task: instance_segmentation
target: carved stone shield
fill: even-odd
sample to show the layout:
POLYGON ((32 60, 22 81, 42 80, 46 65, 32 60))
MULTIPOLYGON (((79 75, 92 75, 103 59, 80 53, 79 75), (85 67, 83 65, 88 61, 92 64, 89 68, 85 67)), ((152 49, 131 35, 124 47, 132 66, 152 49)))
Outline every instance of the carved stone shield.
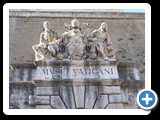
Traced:
POLYGON ((69 55, 71 58, 72 59, 77 60, 81 60, 83 56, 85 44, 84 46, 84 43, 82 42, 83 38, 79 35, 75 35, 77 36, 73 36, 71 37, 67 46, 68 47, 69 55))

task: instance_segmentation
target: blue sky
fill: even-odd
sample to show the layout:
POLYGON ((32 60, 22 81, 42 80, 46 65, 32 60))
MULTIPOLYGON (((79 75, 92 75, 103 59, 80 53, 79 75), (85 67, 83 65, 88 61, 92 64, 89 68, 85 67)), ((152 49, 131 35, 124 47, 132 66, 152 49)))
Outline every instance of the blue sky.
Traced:
POLYGON ((143 9, 123 9, 124 12, 145 12, 145 10, 143 9))

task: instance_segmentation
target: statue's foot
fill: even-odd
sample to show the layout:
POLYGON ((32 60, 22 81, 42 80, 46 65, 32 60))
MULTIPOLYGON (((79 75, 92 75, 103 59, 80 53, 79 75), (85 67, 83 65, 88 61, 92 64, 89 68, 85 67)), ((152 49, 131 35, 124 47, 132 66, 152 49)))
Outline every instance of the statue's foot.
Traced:
POLYGON ((43 58, 35 58, 35 61, 43 61, 45 59, 43 58))

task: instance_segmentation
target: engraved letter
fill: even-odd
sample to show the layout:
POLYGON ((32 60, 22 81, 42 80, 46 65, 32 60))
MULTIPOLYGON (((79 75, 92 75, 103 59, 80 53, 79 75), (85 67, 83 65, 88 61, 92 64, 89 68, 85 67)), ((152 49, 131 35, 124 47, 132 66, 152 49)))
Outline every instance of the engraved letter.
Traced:
POLYGON ((109 75, 110 73, 110 71, 106 69, 104 69, 109 75))
POLYGON ((53 73, 54 75, 54 67, 53 69, 49 69, 52 75, 53 73))
POLYGON ((83 75, 84 74, 82 70, 83 69, 78 70, 81 71, 79 73, 83 75))
POLYGON ((75 74, 76 75, 77 75, 76 70, 77 72, 77 69, 73 69, 73 70, 75 74))
POLYGON ((101 70, 100 68, 100 72, 103 74, 102 68, 101 70))
POLYGON ((48 75, 48 70, 47 68, 45 72, 45 69, 43 69, 43 73, 48 75))
POLYGON ((113 74, 113 69, 111 67, 111 74, 113 74))

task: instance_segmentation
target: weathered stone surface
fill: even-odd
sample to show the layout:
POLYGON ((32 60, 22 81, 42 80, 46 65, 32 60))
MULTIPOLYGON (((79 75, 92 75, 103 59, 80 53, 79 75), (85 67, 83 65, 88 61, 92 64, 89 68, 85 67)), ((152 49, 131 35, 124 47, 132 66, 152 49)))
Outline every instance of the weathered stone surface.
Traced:
POLYGON ((86 86, 85 95, 85 109, 92 109, 98 95, 98 90, 97 86, 86 86))
POLYGON ((28 81, 30 76, 29 73, 29 69, 24 69, 21 71, 21 75, 24 77, 22 77, 23 81, 28 81))
POLYGON ((123 95, 121 92, 121 94, 123 102, 124 103, 128 104, 128 94, 127 93, 123 93, 123 95))
POLYGON ((35 90, 35 95, 48 95, 46 96, 51 95, 59 95, 59 87, 37 87, 35 90))
POLYGON ((122 87, 122 89, 121 93, 124 95, 128 102, 126 104, 126 108, 132 109, 136 109, 139 108, 139 107, 136 101, 137 95, 140 90, 144 88, 145 87, 133 86, 129 87, 125 86, 126 87, 122 87))
POLYGON ((21 72, 20 74, 21 70, 22 69, 15 69, 13 72, 13 76, 11 77, 13 81, 19 81, 23 78, 21 78, 21 72))
POLYGON ((69 81, 74 79, 74 81, 93 80, 113 79, 119 79, 119 77, 117 69, 117 62, 113 61, 54 61, 50 62, 48 61, 43 63, 37 62, 37 66, 38 66, 35 72, 35 80, 51 80, 55 81, 60 79, 63 80, 69 81), (57 66, 58 65, 60 66, 57 66))
POLYGON ((50 104, 49 100, 49 96, 36 96, 30 95, 29 98, 29 105, 40 105, 43 104, 41 105, 46 105, 50 104))
POLYGON ((137 95, 131 94, 129 94, 127 98, 128 98, 128 109, 138 109, 139 107, 137 103, 136 98, 137 95))
POLYGON ((51 106, 55 109, 66 109, 66 108, 62 100, 59 96, 51 96, 51 106))
POLYGON ((99 94, 115 94, 120 93, 120 86, 101 86, 97 87, 99 88, 99 94))
POLYGON ((28 98, 29 100, 29 95, 33 93, 32 92, 31 89, 27 88, 29 89, 25 88, 27 89, 22 88, 24 89, 13 89, 13 87, 10 91, 10 99, 9 103, 11 107, 12 105, 11 109, 29 109, 29 102, 28 98))
POLYGON ((53 108, 49 105, 37 105, 36 104, 35 109, 51 109, 53 108))
POLYGON ((138 70, 142 68, 139 68, 139 65, 134 63, 129 64, 123 63, 119 63, 118 66, 119 77, 124 80, 137 80, 137 81, 141 80, 140 75, 140 71, 138 70))
POLYGON ((119 103, 115 104, 110 104, 105 108, 108 109, 123 109, 123 104, 119 103))
POLYGON ((107 106, 108 102, 108 95, 99 95, 97 98, 96 102, 93 109, 103 109, 107 106))
POLYGON ((75 103, 73 92, 73 87, 71 86, 61 86, 60 91, 60 95, 65 104, 68 109, 75 109, 76 108, 75 103))
POLYGON ((35 71, 36 67, 33 62, 31 63, 32 62, 29 63, 27 62, 22 64, 16 63, 11 63, 10 68, 10 74, 12 74, 12 76, 10 76, 10 81, 27 81, 25 82, 32 81, 34 79, 35 71))
POLYGON ((121 94, 117 95, 109 95, 109 102, 112 103, 119 103, 124 102, 124 100, 121 94))
POLYGON ((80 108, 84 108, 84 91, 85 93, 84 89, 85 91, 85 86, 73 86, 73 90, 75 98, 76 107, 79 109, 80 108))

